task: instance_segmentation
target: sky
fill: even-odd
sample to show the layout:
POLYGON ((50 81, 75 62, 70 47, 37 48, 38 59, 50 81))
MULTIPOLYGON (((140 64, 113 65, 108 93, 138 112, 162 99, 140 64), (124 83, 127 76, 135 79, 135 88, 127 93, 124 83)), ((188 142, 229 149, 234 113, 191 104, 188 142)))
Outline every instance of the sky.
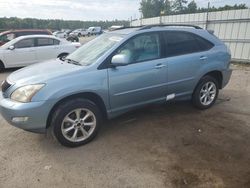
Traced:
MULTIPOLYGON (((127 20, 131 18, 135 19, 140 17, 139 8, 141 0, 77 0, 0 0, 0 17, 11 17, 30 18, 53 19, 76 20, 81 20, 85 21, 90 20, 112 20, 116 19, 121 20, 127 20)), ((212 6, 222 6, 226 4, 231 4, 229 5, 244 3, 250 7, 250 0, 210 0, 212 6)), ((203 7, 207 6, 208 0, 194 0, 197 2, 198 6, 203 7)))

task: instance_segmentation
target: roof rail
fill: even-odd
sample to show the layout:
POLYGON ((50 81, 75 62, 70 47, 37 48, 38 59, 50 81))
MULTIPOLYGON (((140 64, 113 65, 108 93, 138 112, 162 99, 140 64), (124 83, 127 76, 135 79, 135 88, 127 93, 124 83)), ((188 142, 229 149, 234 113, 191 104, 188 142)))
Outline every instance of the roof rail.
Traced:
POLYGON ((110 30, 110 31, 114 31, 119 30, 133 28, 139 28, 143 26, 123 26, 125 27, 115 28, 110 30))
POLYGON ((149 25, 143 26, 138 30, 151 29, 153 27, 161 27, 172 26, 176 26, 179 27, 177 26, 188 27, 192 27, 196 29, 203 29, 200 27, 195 25, 185 24, 152 24, 154 25, 149 25))

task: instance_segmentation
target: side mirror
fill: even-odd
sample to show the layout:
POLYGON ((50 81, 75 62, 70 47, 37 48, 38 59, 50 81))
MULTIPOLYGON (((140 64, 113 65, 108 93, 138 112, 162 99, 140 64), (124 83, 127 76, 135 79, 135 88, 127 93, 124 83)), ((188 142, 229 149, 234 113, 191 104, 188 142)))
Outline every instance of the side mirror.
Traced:
POLYGON ((117 66, 125 66, 129 64, 129 55, 123 54, 118 54, 114 56, 113 55, 111 62, 112 65, 117 66))
POLYGON ((14 50, 16 48, 12 45, 7 48, 10 50, 14 50))

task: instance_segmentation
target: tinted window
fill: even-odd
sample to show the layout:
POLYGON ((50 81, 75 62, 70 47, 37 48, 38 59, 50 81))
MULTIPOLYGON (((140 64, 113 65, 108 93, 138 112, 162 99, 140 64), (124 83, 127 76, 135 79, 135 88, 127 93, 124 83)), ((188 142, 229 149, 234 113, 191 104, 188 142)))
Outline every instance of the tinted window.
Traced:
POLYGON ((44 31, 22 31, 18 32, 15 32, 15 35, 16 37, 28 35, 48 35, 48 32, 44 31))
POLYGON ((37 38, 37 46, 47 46, 54 45, 54 40, 49 38, 37 38))
POLYGON ((25 48, 34 47, 34 39, 26 39, 22 40, 18 42, 15 44, 15 48, 25 48))
POLYGON ((203 51, 210 49, 213 45, 209 42, 196 35, 185 32, 167 32, 163 35, 165 35, 166 45, 166 55, 167 57, 180 55, 198 52, 203 51))
POLYGON ((210 42, 198 36, 197 35, 196 39, 200 47, 201 52, 202 51, 205 51, 211 49, 214 45, 210 42))
POLYGON ((129 62, 132 63, 155 59, 160 58, 160 44, 159 35, 156 33, 152 33, 148 34, 145 34, 137 36, 136 37, 129 40, 123 47, 118 50, 117 54, 124 54, 128 55, 130 60, 129 62))

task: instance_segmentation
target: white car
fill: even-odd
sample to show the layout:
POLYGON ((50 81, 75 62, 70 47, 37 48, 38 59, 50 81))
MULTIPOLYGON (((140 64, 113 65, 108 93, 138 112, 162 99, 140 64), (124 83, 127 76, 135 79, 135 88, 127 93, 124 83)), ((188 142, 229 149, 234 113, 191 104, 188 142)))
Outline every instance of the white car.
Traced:
POLYGON ((67 36, 67 34, 65 32, 61 31, 57 31, 53 33, 53 35, 59 38, 66 38, 67 36))
POLYGON ((51 35, 30 35, 28 36, 22 36, 14 39, 0 47, 0 69, 15 67, 21 67, 25 66, 50 59, 63 58, 77 49, 82 44, 78 43, 72 43, 62 39, 60 39, 51 35))
POLYGON ((84 36, 85 36, 89 35, 88 31, 85 29, 77 29, 73 31, 69 34, 74 35, 79 37, 84 36))

